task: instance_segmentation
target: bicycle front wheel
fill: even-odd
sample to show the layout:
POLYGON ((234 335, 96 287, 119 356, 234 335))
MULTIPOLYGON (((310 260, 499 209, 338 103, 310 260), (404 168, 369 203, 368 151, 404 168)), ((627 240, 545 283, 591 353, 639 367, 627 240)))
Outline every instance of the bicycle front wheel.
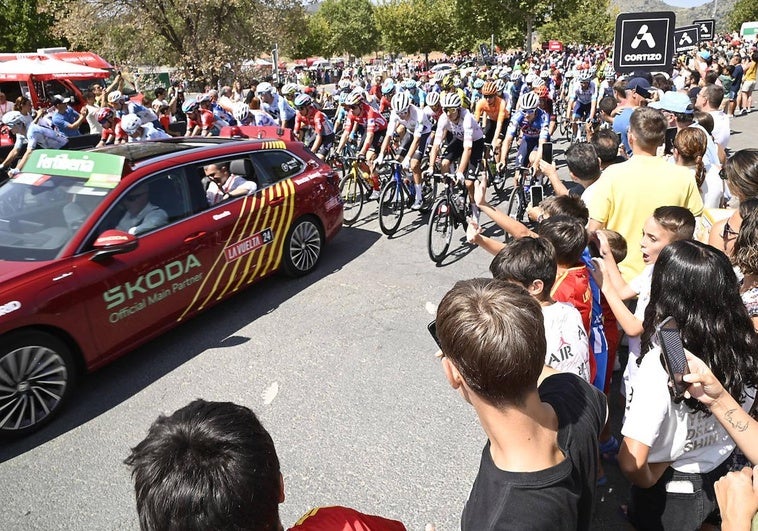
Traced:
POLYGON ((444 259, 451 243, 454 226, 451 215, 450 205, 447 198, 443 197, 434 204, 428 223, 427 232, 427 247, 428 253, 432 261, 439 263, 444 259))
POLYGON ((344 214, 343 219, 344 224, 349 225, 353 223, 359 218, 364 202, 364 195, 362 187, 358 180, 359 178, 355 171, 351 171, 344 178, 340 184, 340 192, 343 203, 344 214))
POLYGON ((437 196, 437 188, 438 184, 436 179, 431 175, 425 174, 422 180, 422 203, 421 212, 429 212, 437 196))
POLYGON ((393 235, 399 227, 404 213, 405 205, 405 195, 403 185, 393 179, 385 184, 380 196, 379 209, 379 223, 381 231, 388 236, 393 235))
MULTIPOLYGON (((522 223, 526 223, 526 212, 528 200, 525 192, 522 186, 515 186, 512 191, 509 199, 507 211, 507 215, 522 223)), ((512 238, 510 234, 506 233, 506 241, 508 241, 512 238)))

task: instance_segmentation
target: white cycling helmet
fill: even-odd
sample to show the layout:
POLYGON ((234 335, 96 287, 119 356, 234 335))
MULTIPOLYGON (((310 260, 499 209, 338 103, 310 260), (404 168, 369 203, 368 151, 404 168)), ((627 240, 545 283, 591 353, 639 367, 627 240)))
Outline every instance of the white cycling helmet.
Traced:
POLYGON ((294 94, 299 91, 299 88, 297 84, 293 83, 287 83, 282 86, 281 90, 281 94, 285 96, 288 96, 294 94))
POLYGON ((510 75, 510 80, 514 82, 521 80, 521 72, 519 71, 513 71, 510 75))
POLYGON ((249 118, 250 114, 250 110, 249 105, 244 102, 236 102, 233 107, 233 116, 236 121, 241 124, 245 122, 249 118))
POLYGON ((120 124, 123 131, 129 135, 136 133, 136 132, 142 124, 140 117, 135 114, 127 114, 121 118, 120 124))
POLYGON ((313 100, 308 94, 302 93, 297 96, 294 101, 294 104, 297 109, 302 109, 307 106, 312 104, 313 100))
POLYGON ((364 96, 362 90, 355 90, 349 93, 345 101, 345 106, 352 106, 360 104, 364 101, 364 96))
POLYGON ((9 111, 2 116, 2 122, 9 127, 14 127, 20 125, 24 123, 24 118, 22 114, 18 111, 9 111))
POLYGON ((529 110, 536 109, 539 102, 539 98, 537 94, 533 92, 529 92, 522 95, 519 102, 520 106, 522 110, 529 110))
POLYGON ((583 70, 578 76, 578 80, 581 82, 589 82, 592 78, 593 77, 591 72, 586 70, 583 70))
POLYGON ((427 106, 433 106, 439 103, 440 101, 440 96, 438 92, 431 92, 426 95, 426 99, 425 101, 427 106))
POLYGON ((350 89, 352 84, 350 80, 345 78, 344 78, 340 80, 338 84, 338 88, 341 90, 346 91, 350 89))
POLYGON ((498 94, 502 94, 504 91, 506 87, 506 82, 502 79, 496 79, 495 82, 496 89, 498 93, 498 94))
POLYGON ((533 82, 532 84, 533 88, 536 88, 541 86, 545 86, 545 80, 540 77, 536 77, 533 82))
POLYGON ((460 96, 455 92, 449 92, 444 94, 441 98, 441 104, 443 108, 459 108, 463 105, 460 96))
POLYGON ((404 113, 408 111, 411 104, 411 100, 409 95, 405 92, 401 92, 394 95, 391 101, 391 107, 395 112, 400 113, 404 113))
POLYGON ((267 82, 263 82, 258 85, 256 89, 256 93, 259 94, 273 94, 276 92, 275 89, 272 84, 267 82))
POLYGON ((207 103, 211 101, 211 97, 209 93, 204 93, 200 95, 196 98, 196 102, 199 104, 203 103, 207 103))
POLYGON ((110 103, 114 103, 123 99, 123 95, 120 91, 116 90, 110 92, 107 97, 107 101, 110 103))

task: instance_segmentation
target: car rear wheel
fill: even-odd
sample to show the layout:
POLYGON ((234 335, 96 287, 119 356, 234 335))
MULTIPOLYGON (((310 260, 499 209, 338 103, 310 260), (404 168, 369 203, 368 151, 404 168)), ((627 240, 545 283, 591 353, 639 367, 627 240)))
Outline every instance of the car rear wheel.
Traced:
POLYGON ((290 228, 285 241, 283 263, 287 274, 296 277, 306 275, 315 268, 321 255, 324 243, 324 239, 319 224, 312 218, 306 217, 300 219, 290 228))
POLYGON ((5 439, 24 435, 37 429, 52 419, 69 395, 75 382, 76 368, 70 350, 66 344, 57 338, 47 333, 38 331, 26 331, 7 336, 3 341, 5 345, 0 352, 0 438, 5 439))

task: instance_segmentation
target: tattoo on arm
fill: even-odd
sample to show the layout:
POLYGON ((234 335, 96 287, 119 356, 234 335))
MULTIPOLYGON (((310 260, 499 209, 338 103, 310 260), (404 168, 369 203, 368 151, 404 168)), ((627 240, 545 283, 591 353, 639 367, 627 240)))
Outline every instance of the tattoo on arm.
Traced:
POLYGON ((749 425, 747 421, 741 421, 733 419, 734 413, 739 410, 736 408, 728 410, 725 414, 725 420, 734 428, 738 431, 742 432, 746 431, 749 425))

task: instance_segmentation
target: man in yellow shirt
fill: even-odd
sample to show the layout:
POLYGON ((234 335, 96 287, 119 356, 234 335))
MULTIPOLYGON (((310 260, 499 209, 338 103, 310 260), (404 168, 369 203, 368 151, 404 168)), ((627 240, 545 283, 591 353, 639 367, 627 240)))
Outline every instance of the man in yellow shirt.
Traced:
POLYGON ((703 212, 703 202, 692 173, 685 168, 674 165, 657 156, 657 149, 663 143, 667 127, 666 119, 660 111, 647 107, 639 107, 630 115, 629 140, 633 155, 628 161, 613 165, 606 170, 597 182, 595 191, 588 207, 590 214, 589 231, 605 228, 619 232, 626 239, 628 250, 627 258, 618 265, 623 277, 628 282, 642 272, 644 265, 640 244, 645 220, 660 206, 679 206, 687 208, 697 217, 703 212))

